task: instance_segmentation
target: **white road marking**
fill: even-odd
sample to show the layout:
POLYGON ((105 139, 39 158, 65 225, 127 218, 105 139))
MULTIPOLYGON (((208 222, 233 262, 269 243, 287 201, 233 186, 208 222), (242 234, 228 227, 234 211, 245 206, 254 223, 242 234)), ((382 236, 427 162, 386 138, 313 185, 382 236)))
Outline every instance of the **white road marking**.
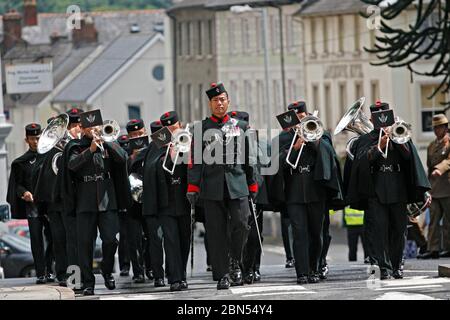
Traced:
POLYGON ((407 286, 422 285, 443 284, 450 283, 450 279, 442 278, 431 278, 427 276, 415 276, 411 277, 405 277, 404 279, 396 280, 396 279, 384 281, 382 282, 382 286, 407 286))
POLYGON ((282 292, 264 293, 254 294, 244 295, 241 297, 245 298, 249 297, 266 296, 275 296, 286 295, 305 294, 314 294, 318 292, 310 291, 301 291, 299 292, 282 292))
POLYGON ((421 289, 436 288, 440 288, 443 286, 441 285, 420 285, 416 286, 402 286, 394 287, 378 288, 374 289, 375 291, 394 290, 402 290, 417 289, 421 289))
POLYGON ((234 294, 259 293, 257 292, 284 291, 304 291, 307 289, 303 287, 298 285, 273 286, 267 285, 269 286, 253 286, 237 288, 230 288, 229 290, 234 294))
POLYGON ((375 300, 441 300, 439 299, 433 298, 433 297, 421 294, 415 294, 399 292, 390 292, 382 295, 376 298, 375 300))

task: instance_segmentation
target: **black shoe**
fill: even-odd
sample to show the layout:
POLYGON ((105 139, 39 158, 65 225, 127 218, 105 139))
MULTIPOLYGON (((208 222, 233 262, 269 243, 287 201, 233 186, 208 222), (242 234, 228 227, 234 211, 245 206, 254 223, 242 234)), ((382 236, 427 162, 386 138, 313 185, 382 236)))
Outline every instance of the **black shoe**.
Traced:
POLYGON ((319 273, 319 277, 322 281, 323 280, 327 279, 327 275, 329 272, 329 270, 328 265, 324 265, 326 266, 321 267, 319 273))
POLYGON ((444 250, 446 251, 442 251, 439 253, 439 257, 442 258, 446 258, 450 257, 450 251, 444 250))
POLYGON ((83 294, 84 290, 84 288, 75 289, 77 288, 75 288, 71 290, 75 291, 74 292, 74 294, 83 294))
POLYGON ((67 287, 67 279, 63 278, 64 279, 58 279, 58 285, 62 287, 67 287))
POLYGON ((285 268, 293 268, 295 267, 295 263, 294 259, 287 259, 286 261, 285 268))
POLYGON ((254 275, 254 282, 258 282, 261 281, 261 274, 259 270, 255 270, 254 275))
POLYGON ((380 273, 380 280, 387 280, 391 279, 391 277, 390 273, 386 270, 381 270, 380 273))
POLYGON ((301 275, 297 277, 297 284, 307 284, 308 282, 308 277, 305 275, 301 275))
POLYGON ((217 286, 217 290, 220 290, 229 289, 230 285, 230 284, 229 280, 227 276, 225 276, 219 280, 217 286))
POLYGON ((164 279, 162 278, 158 278, 154 280, 154 287, 163 287, 165 286, 164 279))
POLYGON ((207 272, 211 272, 212 270, 212 266, 211 265, 207 265, 207 269, 206 270, 207 272))
POLYGON ((90 296, 94 295, 94 288, 88 287, 89 288, 85 288, 83 291, 83 296, 90 296))
POLYGON ((429 251, 417 256, 418 259, 439 259, 439 252, 437 251, 429 251))
POLYGON ((47 278, 44 276, 39 276, 41 277, 37 277, 36 282, 36 284, 46 284, 47 282, 47 278))
POLYGON ((395 270, 393 273, 393 277, 396 279, 403 279, 403 271, 399 269, 395 270))
POLYGON ((186 290, 188 289, 188 285, 186 281, 184 280, 182 280, 180 284, 181 290, 186 290))
POLYGON ((239 262, 238 261, 233 259, 231 263, 230 270, 230 274, 231 286, 238 286, 243 285, 243 281, 242 274, 241 270, 239 266, 239 262))
POLYGON ((145 272, 146 275, 149 280, 154 280, 154 275, 152 270, 151 269, 147 269, 145 272))
POLYGON ((55 282, 56 277, 55 274, 51 273, 48 273, 46 276, 46 280, 48 283, 52 283, 55 282))
POLYGON ((109 289, 109 290, 113 290, 117 287, 115 285, 115 280, 111 273, 106 275, 104 275, 104 281, 105 287, 109 289))
POLYGON ((132 279, 134 283, 145 283, 145 279, 144 275, 140 274, 136 275, 134 275, 132 279))
POLYGON ((129 268, 125 268, 120 271, 120 276, 126 277, 124 276, 129 276, 129 268))
POLYGON ((181 288, 181 283, 179 282, 174 282, 176 283, 172 283, 170 286, 170 291, 179 291, 183 290, 181 288))
POLYGON ((315 274, 310 274, 307 278, 308 283, 317 283, 321 280, 320 279, 318 275, 314 273, 315 274))
POLYGON ((254 281, 254 273, 251 271, 250 271, 244 274, 244 282, 247 284, 252 284, 254 281))

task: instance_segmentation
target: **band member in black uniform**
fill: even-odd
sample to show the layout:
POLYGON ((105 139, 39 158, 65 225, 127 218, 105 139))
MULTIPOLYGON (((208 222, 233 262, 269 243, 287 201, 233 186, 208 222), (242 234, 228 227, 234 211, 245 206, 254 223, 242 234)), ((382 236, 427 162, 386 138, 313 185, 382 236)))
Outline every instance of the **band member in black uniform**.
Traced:
MULTIPOLYGON (((280 170, 279 175, 283 175, 285 199, 288 213, 291 220, 294 241, 293 245, 297 280, 299 284, 319 282, 319 265, 323 244, 322 236, 324 217, 329 202, 333 199, 342 199, 342 188, 332 146, 329 142, 329 138, 324 134, 320 139, 314 142, 305 142, 301 137, 297 136, 289 159, 291 163, 295 163, 302 145, 304 145, 296 170, 287 163, 288 151, 280 148, 279 160, 280 170)), ((290 107, 295 109, 300 120, 307 116, 306 103, 293 103, 290 107)), ((294 137, 294 130, 288 131, 291 142, 294 137)))
POLYGON ((213 279, 218 281, 217 289, 229 289, 231 279, 231 285, 243 285, 241 266, 243 250, 249 231, 248 221, 250 213, 248 202, 248 197, 256 197, 258 186, 256 182, 254 168, 249 162, 249 144, 245 134, 249 124, 245 122, 230 118, 226 113, 230 102, 229 96, 223 85, 213 83, 206 93, 210 101, 209 105, 212 115, 194 126, 193 148, 191 150, 191 163, 188 173, 188 198, 193 205, 198 197, 204 202, 206 229, 208 237, 209 252, 211 256, 213 279), (232 272, 229 271, 229 258, 232 259, 232 272), (228 240, 228 231, 230 235, 230 244, 228 240), (205 155, 212 159, 204 159, 205 155), (204 138, 208 140, 206 144, 204 138))
MULTIPOLYGON (((152 198, 155 202, 153 205, 163 230, 164 240, 164 249, 167 263, 166 268, 171 291, 178 291, 189 288, 186 281, 186 270, 190 247, 191 229, 190 205, 186 197, 187 187, 187 164, 180 161, 174 163, 177 150, 175 146, 166 145, 162 148, 163 154, 158 160, 153 162, 153 167, 150 171, 152 175, 150 179, 156 179, 158 187, 157 196, 152 198), (166 152, 168 147, 170 147, 169 154, 166 159, 166 152), (166 170, 170 170, 175 166, 173 174, 166 170), (166 169, 162 168, 165 164, 166 169)), ((170 111, 162 115, 160 119, 162 125, 168 128, 175 135, 183 130, 179 121, 176 111, 170 111)), ((183 153, 177 156, 181 160, 183 153)))
MULTIPOLYGON (((150 256, 151 268, 153 270, 154 284, 155 287, 165 287, 164 276, 165 275, 163 266, 164 262, 163 245, 163 234, 160 222, 155 208, 157 191, 159 187, 156 180, 151 177, 155 176, 153 171, 156 167, 155 164, 163 154, 164 150, 156 146, 154 142, 150 142, 150 144, 145 155, 144 165, 143 188, 143 196, 142 213, 146 222, 148 238, 148 243, 150 256)), ((150 123, 151 134, 155 133, 163 127, 160 120, 150 123)))
MULTIPOLYGON (((380 278, 384 280, 393 277, 397 279, 403 278, 403 272, 401 267, 407 224, 406 207, 407 203, 423 201, 424 193, 431 188, 414 145, 411 140, 403 144, 398 144, 388 140, 387 129, 383 128, 381 139, 379 137, 381 129, 375 129, 371 132, 360 137, 354 144, 355 160, 353 161, 348 189, 348 203, 355 209, 365 210, 365 227, 369 228, 370 232, 369 242, 370 254, 380 269, 380 278), (386 159, 384 154, 387 146, 388 152, 386 159)), ((374 123, 374 112, 389 111, 389 104, 378 102, 370 107, 372 115, 371 120, 374 123)))
MULTIPOLYGON (((260 268, 261 256, 262 252, 259 237, 261 237, 261 244, 263 240, 262 236, 263 224, 263 210, 271 211, 274 209, 270 205, 268 193, 268 185, 267 181, 271 176, 261 174, 261 167, 270 165, 270 146, 264 141, 259 139, 257 130, 249 129, 253 131, 254 135, 249 135, 251 148, 256 151, 250 153, 257 158, 255 159, 256 167, 256 180, 258 184, 258 193, 254 202, 256 210, 256 220, 258 224, 258 228, 256 227, 255 218, 252 212, 249 218, 249 222, 250 230, 246 244, 244 248, 244 252, 242 265, 244 282, 248 284, 261 280, 260 268)), ((233 118, 249 123, 249 113, 241 111, 235 111, 227 113, 233 118)))
POLYGON ((84 289, 83 295, 94 295, 95 279, 92 268, 94 244, 98 227, 102 241, 102 249, 103 259, 101 268, 106 287, 111 290, 115 288, 115 281, 112 275, 114 264, 114 256, 118 245, 116 235, 118 231, 118 210, 128 208, 131 204, 130 186, 127 171, 127 154, 116 142, 106 142, 101 138, 100 129, 103 124, 100 109, 80 114, 83 131, 83 137, 79 140, 73 140, 68 143, 63 154, 63 167, 67 168, 63 173, 63 196, 64 209, 69 214, 76 214, 79 261, 84 289))
MULTIPOLYGON (((133 281, 136 283, 144 283, 145 281, 144 273, 143 248, 143 230, 147 230, 146 224, 142 214, 142 204, 133 200, 131 206, 127 211, 126 216, 129 254, 130 259, 133 270, 133 281)), ((128 148, 130 156, 128 160, 128 170, 129 174, 136 173, 143 177, 143 165, 146 148, 133 149, 129 144, 128 148)), ((128 137, 128 141, 131 139, 146 136, 147 132, 144 123, 142 119, 133 119, 128 122, 126 126, 128 137)))
MULTIPOLYGON (((31 123, 25 127, 25 132, 26 136, 25 141, 29 147, 27 152, 12 162, 7 195, 7 201, 11 205, 12 219, 27 219, 29 224, 31 246, 37 278, 36 283, 42 284, 55 279, 50 276, 51 270, 46 262, 45 245, 43 234, 44 230, 49 228, 49 224, 45 210, 45 206, 38 206, 34 198, 34 189, 37 175, 43 160, 44 156, 37 154, 37 147, 41 133, 41 126, 35 123, 31 123)), ((49 236, 50 230, 46 230, 44 235, 49 236)))

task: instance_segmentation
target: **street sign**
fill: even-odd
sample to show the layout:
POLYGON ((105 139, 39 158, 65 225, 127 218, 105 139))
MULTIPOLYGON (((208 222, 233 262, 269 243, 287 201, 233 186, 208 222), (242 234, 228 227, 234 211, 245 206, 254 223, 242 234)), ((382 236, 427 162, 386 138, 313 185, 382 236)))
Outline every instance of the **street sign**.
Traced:
POLYGON ((7 94, 29 93, 36 92, 48 92, 53 90, 53 69, 51 61, 50 63, 22 64, 13 65, 11 64, 5 66, 6 83, 7 89, 7 94))

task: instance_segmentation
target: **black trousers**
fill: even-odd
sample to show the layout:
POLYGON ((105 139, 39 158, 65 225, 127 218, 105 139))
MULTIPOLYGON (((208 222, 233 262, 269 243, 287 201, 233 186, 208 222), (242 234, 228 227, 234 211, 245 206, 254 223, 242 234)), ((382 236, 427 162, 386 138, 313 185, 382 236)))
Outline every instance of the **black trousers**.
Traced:
POLYGON ((143 232, 142 243, 142 253, 144 265, 145 270, 152 270, 151 259, 150 249, 149 232, 147 224, 145 221, 145 217, 141 216, 141 224, 143 232))
POLYGON ((365 226, 362 225, 358 226, 347 226, 347 236, 349 252, 348 257, 349 261, 357 261, 357 256, 358 240, 360 237, 363 247, 364 253, 364 257, 365 259, 368 255, 366 245, 366 241, 364 235, 364 227, 365 226))
POLYGON ((94 248, 93 244, 96 238, 98 228, 102 242, 102 254, 103 256, 101 268, 103 274, 105 275, 113 273, 114 265, 114 256, 117 249, 118 243, 116 236, 119 231, 117 211, 106 211, 102 212, 89 212, 77 213, 77 231, 79 263, 81 271, 82 279, 85 288, 89 287, 94 288, 95 284, 95 278, 92 265, 93 261, 94 248))
POLYGON ((119 242, 118 253, 120 271, 130 269, 130 265, 129 244, 127 222, 128 218, 127 217, 127 213, 120 212, 118 216, 119 218, 119 242))
POLYGON ((385 204, 379 203, 378 199, 371 198, 368 203, 368 211, 373 219, 373 240, 372 245, 375 262, 381 270, 385 270, 392 271, 400 268, 401 261, 402 261, 406 235, 407 219, 405 203, 385 204))
POLYGON ((248 219, 250 214, 249 209, 248 197, 237 199, 227 199, 220 201, 204 200, 205 214, 205 226, 207 231, 209 252, 212 266, 213 278, 216 282, 229 273, 229 258, 235 259, 241 264, 243 251, 249 232, 248 219), (230 243, 228 243, 228 233, 230 236, 230 243))
MULTIPOLYGON (((243 263, 243 269, 245 273, 252 272, 259 269, 261 253, 261 249, 259 241, 259 235, 256 227, 255 220, 252 213, 249 218, 249 222, 250 230, 246 244, 244 248, 243 263)), ((257 209, 257 219, 259 231, 261 232, 261 243, 263 240, 262 236, 263 222, 263 209, 257 209)))
POLYGON ((160 216, 160 218, 164 236, 164 250, 166 257, 166 268, 168 275, 168 280, 169 284, 175 283, 186 279, 186 272, 188 257, 189 257, 191 237, 191 219, 189 215, 177 216, 164 214, 160 216))
POLYGON ((283 208, 280 212, 281 222, 281 231, 283 243, 286 255, 286 259, 289 260, 293 259, 292 249, 293 243, 291 236, 292 234, 292 230, 291 221, 287 212, 287 208, 283 208))
POLYGON ((36 217, 27 217, 29 227, 31 248, 37 277, 41 277, 46 275, 46 273, 52 272, 51 265, 53 255, 51 246, 52 246, 49 222, 45 216, 40 215, 36 217), (46 241, 44 241, 44 236, 45 234, 46 241))
POLYGON ((322 235, 322 229, 324 220, 325 204, 321 202, 314 202, 316 203, 300 204, 287 204, 287 211, 291 221, 294 241, 293 244, 293 249, 295 261, 295 265, 297 276, 318 272, 319 261, 321 256, 323 242, 322 235))
POLYGON ((66 234, 66 230, 64 221, 65 217, 61 212, 55 211, 49 211, 48 214, 51 233, 52 234, 53 250, 55 258, 55 269, 58 280, 64 280, 66 274, 68 263, 67 257, 66 234))
POLYGON ((325 209, 324 224, 323 222, 322 235, 323 243, 320 260, 319 267, 321 268, 326 266, 327 265, 327 261, 326 259, 331 242, 332 237, 331 236, 329 231, 330 223, 330 218, 329 211, 325 209))
POLYGON ((75 216, 70 216, 62 212, 63 222, 65 226, 66 236, 66 245, 67 261, 68 265, 79 266, 78 251, 77 232, 77 220, 75 216))
POLYGON ((133 276, 143 275, 143 263, 144 265, 143 256, 143 249, 142 242, 143 238, 142 233, 143 231, 142 224, 146 222, 141 218, 131 215, 127 215, 126 219, 127 227, 127 232, 128 251, 129 257, 133 271, 133 276))
POLYGON ((148 230, 148 235, 149 247, 150 253, 151 267, 153 271, 155 279, 159 278, 164 279, 164 270, 163 265, 164 261, 163 250, 163 233, 159 219, 155 216, 145 216, 145 220, 148 230))

